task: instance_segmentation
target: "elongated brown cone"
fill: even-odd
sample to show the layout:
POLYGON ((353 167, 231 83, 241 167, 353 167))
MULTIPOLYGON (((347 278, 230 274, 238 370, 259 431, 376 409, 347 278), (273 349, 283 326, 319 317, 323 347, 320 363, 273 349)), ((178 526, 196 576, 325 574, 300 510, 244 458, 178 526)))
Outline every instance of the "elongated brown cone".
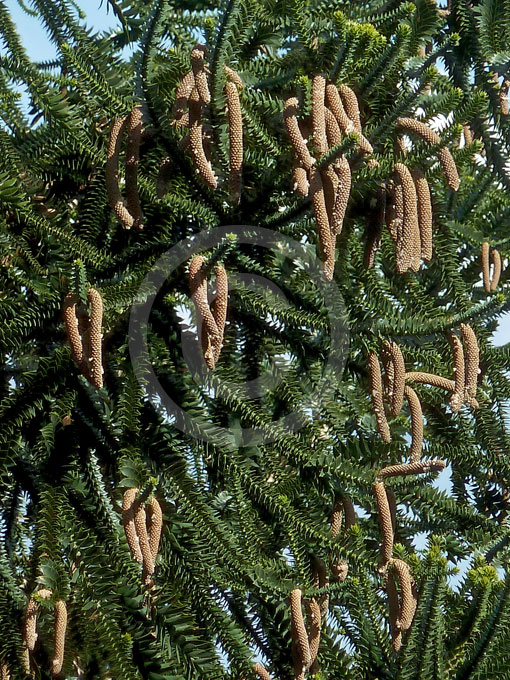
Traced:
POLYGON ((126 189, 125 191, 127 208, 134 221, 133 226, 140 230, 143 229, 143 216, 138 191, 137 180, 140 146, 142 131, 142 112, 140 106, 135 106, 131 112, 127 123, 128 137, 126 151, 125 174, 126 189))
POLYGON ((38 638, 37 629, 37 615, 39 606, 36 600, 32 596, 28 601, 25 616, 23 632, 23 641, 26 647, 29 651, 33 651, 38 638))
POLYGON ((190 263, 189 278, 191 295, 197 312, 197 327, 201 335, 202 345, 204 352, 204 359, 208 367, 213 370, 215 365, 214 356, 214 347, 220 345, 221 343, 216 322, 211 312, 209 305, 207 291, 207 281, 203 270, 204 258, 200 256, 195 256, 190 263))
POLYGON ((405 271, 410 268, 414 271, 418 270, 421 251, 418 221, 417 206, 417 197, 414 182, 410 172, 406 165, 402 163, 396 163, 394 170, 398 179, 398 184, 402 186, 403 198, 403 215, 402 238, 397 240, 397 261, 399 265, 399 270, 405 271))
POLYGON ((343 496, 342 500, 344 511, 345 518, 344 525, 344 531, 347 532, 351 526, 353 526, 357 521, 356 517, 353 503, 351 499, 347 496, 343 496))
POLYGON ((375 482, 374 489, 377 504, 379 524, 382 536, 381 549, 381 561, 383 565, 390 561, 392 556, 394 536, 390 510, 385 488, 383 482, 375 482))
POLYGON ((341 144, 342 138, 342 134, 339 126, 337 121, 335 117, 329 108, 325 107, 324 112, 325 116, 326 134, 328 146, 332 148, 341 144))
POLYGON ((478 376, 479 372, 479 349, 476 336, 470 325, 461 323, 460 328, 465 350, 465 384, 467 401, 471 403, 476 397, 478 376))
POLYGON ((136 532, 138 537, 143 560, 143 568, 146 575, 151 576, 154 572, 154 560, 149 543, 147 528, 147 521, 145 508, 137 498, 134 503, 134 520, 136 532))
POLYGON ((446 466, 445 461, 439 460, 434 460, 430 461, 422 461, 390 466, 384 468, 378 472, 377 477, 382 480, 389 477, 422 474, 432 472, 441 472, 446 466))
POLYGON ((202 178, 211 189, 216 189, 217 185, 217 180, 210 163, 207 158, 204 150, 203 141, 202 106, 202 102, 198 94, 196 86, 192 91, 189 100, 189 132, 190 148, 191 154, 194 164, 202 178))
POLYGON ((398 578, 400 586, 400 610, 399 617, 400 629, 404 631, 408 630, 411 626, 415 610, 415 601, 412 586, 412 577, 408 566, 403 560, 397 559, 392 560, 392 566, 398 578))
POLYGON ((331 220, 331 230, 332 234, 337 235, 341 233, 347 208, 351 190, 351 171, 349 163, 345 157, 341 156, 335 162, 333 168, 337 176, 338 180, 331 220))
POLYGON ((417 462, 421 457, 423 442, 423 416, 420 399, 414 390, 409 385, 405 385, 404 393, 408 402, 411 414, 412 434, 412 439, 410 451, 410 456, 411 462, 417 462))
POLYGON ((331 236, 333 236, 332 226, 333 220, 333 211, 339 182, 337 174, 330 163, 328 165, 320 170, 321 178, 323 184, 326 209, 327 212, 331 236))
POLYGON ((507 116, 509 113, 509 102, 508 97, 510 84, 510 80, 505 79, 502 84, 499 93, 500 110, 502 115, 507 116))
POLYGON ((327 153, 328 149, 328 145, 326 136, 325 119, 325 92, 326 82, 324 76, 318 74, 313 77, 312 84, 312 132, 314 145, 317 151, 321 156, 327 153))
POLYGON ((290 593, 291 625, 291 630, 294 650, 296 654, 295 663, 295 668, 303 670, 307 669, 312 661, 311 657, 309 644, 302 611, 302 591, 297 588, 290 593))
POLYGON ((402 639, 400 628, 400 623, 399 619, 400 607, 397 589, 396 588, 393 574, 389 572, 386 572, 385 577, 385 587, 388 599, 389 616, 390 630, 392 638, 392 645, 395 652, 400 650, 402 639))
POLYGON ((335 258, 335 244, 330 229, 329 221, 327 212, 323 185, 320 171, 313 167, 310 172, 310 189, 321 249, 321 257, 323 261, 323 267, 326 280, 331 281, 333 277, 335 258))
POLYGON ((302 166, 295 163, 293 170, 293 190, 300 194, 300 195, 304 197, 308 196, 309 191, 309 187, 308 176, 306 169, 302 166))
POLYGON ((465 146, 467 147, 471 145, 473 141, 473 135, 470 126, 466 123, 463 127, 464 138, 465 146))
POLYGON ((155 564, 158 553, 163 523, 163 518, 161 506, 155 496, 150 498, 146 511, 147 517, 148 537, 150 550, 155 564))
MULTIPOLYGON (((427 142, 432 145, 441 145, 441 137, 424 123, 411 118, 402 117, 396 120, 396 126, 418 135, 427 142)), ((448 185, 453 191, 457 191, 460 183, 460 181, 456 166, 449 150, 445 147, 441 147, 438 151, 438 158, 442 167, 448 185)))
POLYGON ((407 372, 405 375, 406 382, 412 382, 426 384, 444 389, 452 393, 455 389, 455 385, 454 381, 437 375, 424 372, 407 372))
POLYGON ((441 140, 440 136, 424 123, 415 119, 406 117, 400 117, 395 122, 396 126, 401 128, 409 132, 416 134, 430 144, 435 146, 441 144, 441 140))
POLYGON ((366 234, 366 241, 364 253, 364 266, 369 270, 374 264, 376 255, 381 243, 382 229, 385 222, 386 214, 386 210, 387 194, 385 186, 380 186, 378 190, 375 210, 373 214, 369 219, 366 234))
POLYGON ((64 299, 63 309, 63 313, 67 334, 68 341, 70 346, 72 355, 77 364, 81 365, 83 358, 83 347, 82 340, 79 329, 78 319, 76 313, 76 296, 71 292, 69 292, 64 299))
POLYGON ((195 77, 192 70, 186 73, 178 87, 174 104, 172 111, 172 115, 174 119, 172 125, 179 127, 189 124, 188 109, 188 101, 192 91, 195 86, 195 77))
POLYGON ((379 432, 384 441, 388 444, 391 440, 390 430, 385 414, 383 401, 382 382, 381 371, 379 361, 374 351, 369 351, 368 359, 370 382, 370 387, 372 402, 376 418, 377 426, 379 432))
POLYGON ((423 260, 428 261, 432 260, 433 226, 433 217, 430 188, 424 174, 419 169, 413 169, 412 174, 415 186, 417 198, 418 223, 419 227, 421 250, 421 256, 423 260))
POLYGON ((57 676, 61 672, 63 664, 65 647, 65 640, 67 625, 67 610, 66 603, 62 600, 57 600, 55 604, 54 645, 53 654, 51 664, 51 672, 53 676, 57 676))
POLYGON ((398 345, 393 341, 390 349, 394 373, 393 388, 391 398, 391 407, 390 411, 392 416, 395 417, 401 412, 405 386, 405 365, 402 353, 398 345))
POLYGON ((343 500, 337 497, 334 502, 331 517, 331 534, 332 538, 336 538, 339 533, 341 527, 343 510, 343 500))
POLYGON ((27 676, 31 676, 32 672, 31 670, 30 659, 30 653, 29 651, 25 646, 22 652, 22 666, 23 670, 27 676))
POLYGON ((489 242, 483 242, 481 248, 481 257, 482 267, 483 281, 484 289, 486 293, 490 292, 491 284, 490 274, 489 255, 489 242))
POLYGON ((321 615, 320 606, 314 597, 304 603, 307 611, 309 651, 311 659, 309 667, 316 661, 320 643, 321 623, 321 615))
POLYGON ((502 269, 502 262, 500 254, 498 250, 493 249, 491 255, 492 255, 493 271, 492 279, 490 285, 490 290, 491 292, 495 291, 499 283, 500 278, 502 269))
POLYGON ((465 384, 465 363, 463 347, 461 342, 457 335, 451 333, 449 336, 449 340, 453 355, 454 373, 455 379, 455 388, 450 397, 450 405, 452 412, 457 413, 461 407, 464 400, 465 384))
POLYGON ((235 202, 239 201, 241 190, 241 180, 243 160, 243 136, 242 115, 240 101, 238 91, 236 85, 232 82, 227 82, 225 86, 229 124, 229 157, 230 165, 229 184, 232 197, 235 202))
POLYGON ((460 183, 460 179, 455 162, 448 148, 443 147, 438 150, 438 158, 439 160, 448 185, 451 190, 455 192, 458 190, 460 183))
POLYGON ((11 680, 11 676, 9 668, 7 664, 6 663, 2 663, 1 665, 0 663, 0 680, 11 680))
POLYGON ((395 538, 396 530, 397 505, 395 494, 391 488, 386 488, 386 494, 390 511, 392 526, 394 536, 395 538))
POLYGON ((358 139, 359 148, 363 153, 368 154, 373 153, 373 147, 363 134, 357 131, 354 122, 350 119, 345 110, 337 87, 330 83, 326 88, 326 104, 333 114, 343 134, 348 135, 354 133, 358 133, 358 139))
POLYGON ((227 312, 228 300, 228 280, 225 268, 221 265, 215 266, 216 286, 217 294, 213 306, 212 312, 218 331, 217 339, 213 341, 214 359, 214 363, 217 364, 223 343, 227 312))
POLYGON ((136 488, 131 488, 126 490, 123 497, 122 510, 122 522, 130 551, 133 559, 141 565, 143 562, 143 558, 138 537, 135 526, 134 517, 134 504, 139 490, 136 488))
POLYGON ((284 121, 290 141, 294 149, 297 158, 308 172, 315 163, 315 159, 311 156, 300 129, 297 118, 298 106, 298 100, 294 96, 285 101, 283 117, 284 121))
POLYGON ((224 65, 225 75, 226 73, 227 78, 230 82, 234 83, 239 90, 244 88, 244 84, 241 78, 237 72, 228 66, 224 65))
POLYGON ((89 359, 90 367, 90 382, 98 389, 102 388, 103 384, 102 349, 102 336, 101 332, 103 313, 103 305, 100 293, 95 288, 90 288, 88 292, 88 299, 90 306, 90 322, 88 335, 90 355, 89 359))
POLYGON ((107 158, 105 168, 106 187, 109 205, 115 213, 118 219, 126 229, 130 229, 134 223, 134 219, 124 204, 119 186, 118 171, 118 166, 121 138, 128 121, 127 116, 114 120, 110 133, 107 151, 107 158))
POLYGON ((339 85, 338 89, 343 105, 348 117, 353 123, 356 131, 360 134, 362 133, 362 128, 360 118, 360 113, 358 100, 356 95, 352 89, 345 85, 339 85))
POLYGON ((334 84, 328 84, 326 87, 326 102, 329 109, 335 118, 342 133, 347 135, 357 131, 354 123, 348 116, 342 103, 338 89, 334 84))
POLYGON ((257 663, 255 663, 253 667, 254 672, 257 674, 260 680, 271 680, 271 678, 269 674, 266 670, 261 664, 257 663))
POLYGON ((191 51, 191 61, 195 84, 198 94, 202 102, 207 106, 210 102, 210 94, 207 80, 206 67, 204 62, 204 58, 206 49, 203 45, 198 45, 191 51))

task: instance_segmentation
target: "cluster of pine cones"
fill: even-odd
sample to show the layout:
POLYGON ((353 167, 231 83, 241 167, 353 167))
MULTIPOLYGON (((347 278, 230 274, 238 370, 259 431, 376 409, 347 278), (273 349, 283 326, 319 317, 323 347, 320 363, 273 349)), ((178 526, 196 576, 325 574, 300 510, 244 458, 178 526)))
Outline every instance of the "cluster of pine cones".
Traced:
POLYGON ((449 340, 453 356, 454 380, 419 371, 406 372, 403 355, 397 344, 385 342, 382 349, 382 357, 385 370, 383 381, 379 360, 375 352, 371 351, 368 358, 371 397, 379 433, 386 443, 392 441, 385 408, 387 402, 390 416, 396 417, 402 409, 404 396, 408 402, 411 415, 412 435, 409 463, 386 466, 377 473, 374 489, 382 538, 381 549, 380 573, 384 576, 385 586, 388 600, 393 649, 398 652, 402 643, 402 634, 410 628, 416 608, 416 588, 408 565, 403 560, 392 557, 396 524, 396 501, 392 490, 385 487, 384 480, 391 477, 421 474, 442 471, 447 464, 442 460, 422 461, 423 429, 423 418, 421 402, 416 392, 410 387, 410 383, 420 383, 444 389, 449 393, 449 401, 452 412, 457 412, 464 403, 473 409, 478 407, 476 396, 479 367, 479 349, 475 333, 468 324, 461 324, 461 339, 454 333, 450 333, 449 340))

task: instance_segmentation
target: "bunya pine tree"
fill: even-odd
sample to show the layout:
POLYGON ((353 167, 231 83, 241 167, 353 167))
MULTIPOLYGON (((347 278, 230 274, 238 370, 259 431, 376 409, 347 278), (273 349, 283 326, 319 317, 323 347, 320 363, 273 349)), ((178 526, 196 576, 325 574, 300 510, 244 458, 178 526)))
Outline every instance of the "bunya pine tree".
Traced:
POLYGON ((510 677, 509 450, 510 347, 490 340, 510 302, 504 268, 510 249, 509 3, 502 0, 451 0, 446 8, 430 0, 220 0, 107 0, 115 28, 105 33, 88 29, 82 9, 74 0, 19 0, 20 7, 43 23, 57 56, 47 62, 28 57, 6 2, 0 1, 0 349, 2 357, 0 396, 0 671, 2 679, 43 678, 145 680, 342 680, 459 680, 510 677))

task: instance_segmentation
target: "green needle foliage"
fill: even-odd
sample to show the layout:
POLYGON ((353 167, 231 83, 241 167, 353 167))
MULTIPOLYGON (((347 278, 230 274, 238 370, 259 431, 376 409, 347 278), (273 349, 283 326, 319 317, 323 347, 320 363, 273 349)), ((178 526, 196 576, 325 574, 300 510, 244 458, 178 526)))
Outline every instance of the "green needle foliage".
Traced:
MULTIPOLYGON (((488 293, 482 284, 481 244, 488 243, 491 259, 510 257, 510 119, 506 102, 510 72, 510 6, 502 0, 451 0, 447 9, 430 0, 345 2, 338 0, 107 0, 117 27, 107 34, 91 31, 73 0, 25 0, 24 9, 39 18, 58 54, 51 62, 30 61, 5 3, 0 1, 0 348, 0 666, 2 679, 47 678, 178 680, 255 680, 264 668, 273 680, 313 677, 323 680, 457 680, 510 677, 509 452, 510 345, 492 346, 491 337, 510 304, 506 272, 488 293), (323 104, 315 103, 319 75, 327 85, 350 87, 360 106, 360 127, 350 126, 322 151, 314 130, 305 146, 324 182, 340 158, 350 168, 351 186, 338 238, 316 227, 321 214, 312 191, 293 191, 296 150, 286 128, 289 97, 298 99, 297 120, 304 135, 323 104), (398 254, 409 245, 409 196, 404 195, 404 224, 389 219, 397 194, 396 163, 425 175, 432 200, 432 258, 398 274, 398 254), (405 371, 433 374, 458 385, 464 367, 451 353, 464 323, 473 330, 479 349, 472 394, 460 389, 457 407, 448 389, 407 379, 421 405, 422 415, 404 398, 402 411, 393 407, 392 362, 383 353, 393 343, 402 350, 405 371), (203 363, 188 275, 192 255, 204 256, 203 274, 213 291, 224 267, 230 285, 225 329, 217 306, 211 306, 220 341, 205 337, 219 353, 213 372, 203 363), (130 342, 139 332, 129 323, 133 306, 150 298, 144 280, 171 247, 198 235, 205 244, 183 255, 158 284, 146 326, 148 356, 135 359, 130 342), (323 608, 317 659, 301 674, 288 596, 296 589, 323 608), (382 512, 373 490, 380 469, 409 462, 421 428, 424 442, 414 459, 444 461, 430 472, 384 477, 384 488, 397 507, 391 537, 381 535, 382 512), (110 129, 139 105, 143 117, 138 161, 133 159, 124 128, 112 163, 110 129), (392 578, 401 607, 406 595, 398 570, 408 570, 415 612, 408 630, 390 613, 387 589, 392 578), (239 199, 232 191, 232 179, 235 75, 242 122, 242 186, 239 199), (180 110, 176 92, 193 67, 208 84, 210 104, 187 91, 180 110), (126 229, 116 216, 134 191, 143 213, 143 229, 126 229), (402 128, 400 118, 419 120, 440 133, 439 143, 402 128), (449 149, 461 179, 457 192, 443 175, 441 149, 449 149), (382 388, 368 370, 373 353, 384 367, 382 388), (168 410, 157 395, 148 369, 179 411, 168 410), (36 644, 27 644, 30 607, 37 609, 36 644), (326 286, 321 260, 333 252, 334 278, 326 286), (156 544, 154 509, 159 503, 163 516, 161 540, 156 544), (339 328, 342 362, 328 364, 339 328), (388 226, 405 234, 393 238, 380 215, 385 200, 388 226), (249 243, 234 224, 251 228, 255 243, 249 243), (122 502, 135 496, 136 522, 122 502), (332 511, 342 507, 342 521, 332 529, 332 511), (382 538, 392 550, 390 561, 381 558, 382 538), (154 572, 148 571, 145 550, 153 550, 154 572), (110 186, 119 190, 116 214, 110 186), (380 436, 386 418, 391 439, 380 436), (103 386, 96 368, 103 361, 103 386)), ((314 617, 309 612, 304 624, 310 636, 314 617)))

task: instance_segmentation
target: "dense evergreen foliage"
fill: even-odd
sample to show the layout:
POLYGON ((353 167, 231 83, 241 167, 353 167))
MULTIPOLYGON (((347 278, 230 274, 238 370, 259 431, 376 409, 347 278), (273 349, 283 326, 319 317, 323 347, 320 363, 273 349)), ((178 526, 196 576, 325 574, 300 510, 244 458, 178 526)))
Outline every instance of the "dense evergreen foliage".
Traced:
POLYGON ((441 9, 432 0, 344 2, 337 0, 107 0, 119 27, 109 34, 90 31, 73 0, 25 0, 24 10, 40 17, 59 56, 51 62, 30 61, 5 3, 0 0, 0 241, 0 348, 3 366, 0 390, 0 665, 2 678, 291 679, 456 680, 509 677, 510 639, 508 401, 510 348, 491 345, 491 336, 510 303, 503 264, 510 250, 510 118, 508 114, 510 4, 503 0, 455 0, 441 9), (160 279, 147 324, 148 357, 133 357, 133 303, 143 308, 151 290, 142 284, 168 250, 193 234, 205 239, 160 279), (168 414, 149 378, 149 363, 162 391, 181 409, 168 414), (28 113, 19 98, 20 86, 31 100, 28 113))

